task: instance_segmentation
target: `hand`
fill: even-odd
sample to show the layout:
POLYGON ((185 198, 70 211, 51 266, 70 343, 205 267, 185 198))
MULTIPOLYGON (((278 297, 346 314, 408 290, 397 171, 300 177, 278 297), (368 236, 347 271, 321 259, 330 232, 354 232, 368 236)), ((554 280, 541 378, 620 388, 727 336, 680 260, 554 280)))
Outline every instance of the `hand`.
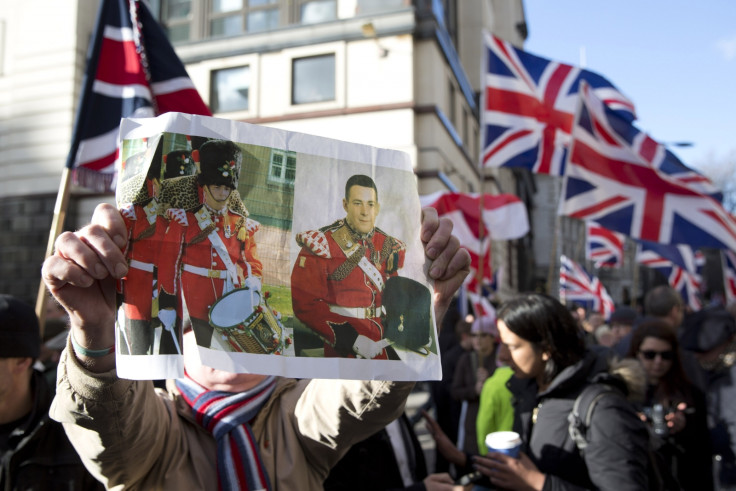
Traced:
MULTIPOLYGON (((115 281, 125 276, 128 268, 122 249, 128 244, 125 224, 118 210, 113 205, 101 204, 95 210, 91 224, 74 233, 66 232, 60 235, 55 242, 55 252, 43 263, 42 276, 49 291, 65 309, 69 315, 73 335, 78 343, 90 349, 103 349, 114 344, 114 325, 116 309, 115 281)), ((109 356, 87 361, 96 366, 96 371, 104 371, 114 366, 114 357, 109 356)))
POLYGON ((465 467, 467 463, 466 454, 456 447, 440 426, 438 422, 428 414, 425 410, 421 410, 421 413, 426 422, 426 428, 435 441, 437 450, 442 455, 450 462, 460 467, 465 467))
POLYGON ((687 403, 682 402, 677 405, 676 410, 665 415, 666 424, 669 429, 669 434, 675 434, 681 431, 685 428, 687 420, 686 419, 685 413, 687 409, 687 403))
POLYGON ((428 207, 422 210, 422 225, 420 234, 424 247, 426 256, 432 261, 429 270, 429 275, 434 281, 435 316, 437 325, 441 325, 441 320, 455 294, 470 271, 470 256, 466 249, 460 247, 458 238, 451 234, 453 224, 447 217, 439 218, 437 212, 434 208, 428 207))
POLYGON ((495 452, 490 452, 486 457, 478 456, 474 457, 474 467, 482 473, 490 478, 492 484, 496 485, 505 489, 516 490, 535 490, 539 491, 543 488, 545 480, 545 475, 539 471, 531 460, 522 451, 518 459, 507 455, 495 452))
POLYGON ((244 288, 248 288, 257 292, 260 294, 262 287, 261 279, 256 276, 251 275, 246 277, 242 284, 244 288))
POLYGON ((456 489, 462 489, 462 486, 455 486, 453 480, 448 473, 437 473, 435 474, 431 474, 424 479, 423 483, 427 491, 453 491, 456 489))
POLYGON ((359 356, 366 359, 372 359, 381 354, 384 348, 385 344, 380 341, 376 342, 363 335, 358 335, 353 345, 354 352, 359 356))

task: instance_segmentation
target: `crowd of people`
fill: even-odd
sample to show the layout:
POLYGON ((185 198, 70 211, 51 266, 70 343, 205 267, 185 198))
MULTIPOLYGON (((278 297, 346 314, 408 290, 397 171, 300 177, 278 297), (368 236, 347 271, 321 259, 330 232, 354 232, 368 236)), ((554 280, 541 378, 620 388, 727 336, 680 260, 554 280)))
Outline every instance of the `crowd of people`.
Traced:
POLYGON ((677 290, 665 285, 652 288, 644 297, 643 310, 620 305, 603 324, 597 315, 586 315, 581 305, 565 305, 542 294, 522 294, 498 306, 496 370, 483 384, 476 423, 478 452, 468 452, 452 434, 455 429, 425 413, 429 433, 434 437, 438 454, 453 465, 449 468, 455 479, 465 476, 476 483, 474 489, 733 489, 736 431, 736 412, 733 408, 733 366, 736 362, 736 309, 713 303, 699 312, 688 312, 677 290), (589 386, 601 384, 609 388, 585 424, 582 446, 573 435, 570 419, 573 407, 589 386), (484 449, 485 434, 512 429, 520 434, 523 442, 519 459, 484 449))
MULTIPOLYGON (((496 316, 469 321, 452 315, 456 345, 444 348, 453 362, 448 390, 432 394, 459 402, 460 414, 441 423, 425 411, 426 426, 436 442, 437 461, 451 464, 444 469, 430 467, 403 406, 413 384, 396 382, 300 381, 216 371, 185 358, 188 378, 169 385, 168 393, 154 392, 152 384, 116 379, 113 357, 88 357, 75 351, 71 339, 61 356, 58 387, 54 389, 55 364, 43 361, 39 324, 32 307, 11 296, 0 294, 0 366, 3 372, 0 405, 0 445, 4 454, 0 480, 5 489, 52 489, 61 484, 72 489, 101 489, 114 486, 175 487, 180 483, 203 488, 230 479, 221 467, 244 474, 250 489, 460 489, 500 489, 654 489, 653 480, 663 489, 730 489, 734 484, 734 415, 732 379, 736 355, 736 312, 714 304, 699 312, 687 313, 678 293, 662 285, 647 292, 642 313, 624 306, 590 332, 581 327, 584 320, 553 298, 540 294, 522 294, 500 305, 496 316), (230 435, 203 432, 193 423, 208 414, 198 401, 204 394, 237 404, 242 398, 267 401, 255 407, 241 406, 248 418, 245 433, 259 449, 222 462, 222 445, 243 444, 230 435), (569 416, 578 396, 593 383, 615 388, 596 407, 586 429, 584 450, 570 434, 569 416), (518 458, 487 450, 484 441, 487 433, 512 430, 521 434, 523 444, 518 458), (607 328, 615 342, 600 344, 594 331, 607 328), (347 400, 361 408, 361 418, 346 416, 347 400), (164 427, 169 438, 157 438, 164 427)), ((103 206, 97 211, 94 224, 80 231, 43 270, 52 289, 69 310, 72 335, 98 343, 106 337, 113 302, 107 293, 120 249, 110 247, 120 224, 116 210, 103 206), (108 274, 97 274, 87 254, 93 248, 108 274)), ((440 279, 441 309, 447 307, 463 271, 443 256, 445 280, 440 279)), ((446 249, 458 253, 436 216, 430 216, 423 229, 446 249)), ((195 343, 192 335, 185 334, 184 343, 195 343)), ((223 488, 238 489, 232 482, 223 488)))
MULTIPOLYGON (((131 269, 145 272, 143 260, 125 257, 135 239, 128 215, 109 205, 99 205, 89 226, 59 236, 54 254, 44 262, 42 276, 52 296, 50 331, 44 340, 33 308, 13 296, 0 294, 0 488, 5 489, 358 489, 474 490, 493 489, 730 489, 736 486, 736 394, 736 311, 714 303, 699 312, 688 312, 679 294, 669 286, 657 286, 645 295, 643 311, 620 305, 608 319, 540 293, 522 293, 501 303, 495 313, 471 320, 450 308, 469 269, 470 259, 451 232, 451 223, 429 208, 423 212, 420 233, 434 286, 434 316, 442 330, 439 341, 444 379, 433 384, 431 403, 422 414, 435 443, 437 459, 427 460, 404 406, 414 383, 367 380, 296 380, 258 374, 234 374, 201 365, 195 345, 211 346, 212 331, 199 325, 187 330, 180 318, 178 299, 161 298, 160 310, 177 310, 167 322, 183 331, 172 338, 172 352, 183 352, 186 377, 161 384, 117 378, 115 370, 115 317, 120 304, 120 281, 131 269), (486 435, 499 431, 516 431, 522 440, 518 456, 486 448, 486 435)), ((355 219, 366 223, 364 242, 373 237, 378 194, 372 180, 346 185, 346 217, 334 231, 353 229, 355 219)), ((358 330, 352 311, 330 307, 341 314, 342 357, 392 358, 369 330, 358 330)), ((197 185, 224 204, 231 196, 237 177, 199 181, 197 185)), ((388 275, 400 268, 404 244, 394 241, 381 257, 388 275)), ((118 338, 135 353, 151 353, 154 340, 147 332, 142 347, 118 338)), ((139 331, 153 326, 150 314, 129 315, 139 331)), ((225 152, 230 160, 235 149, 203 146, 203 165, 209 153, 225 152)), ((163 293, 177 290, 176 282, 164 274, 163 293)), ((325 338, 325 350, 338 348, 337 338, 325 338)), ((372 258, 378 254, 366 245, 358 255, 372 258)), ((371 287, 373 302, 384 283, 378 280, 371 287)), ((205 309, 189 312, 204 324, 205 309)), ((303 250, 302 266, 316 261, 303 250)), ((219 226, 216 219, 209 236, 213 242, 219 226)), ((198 274, 199 269, 173 267, 198 274)))

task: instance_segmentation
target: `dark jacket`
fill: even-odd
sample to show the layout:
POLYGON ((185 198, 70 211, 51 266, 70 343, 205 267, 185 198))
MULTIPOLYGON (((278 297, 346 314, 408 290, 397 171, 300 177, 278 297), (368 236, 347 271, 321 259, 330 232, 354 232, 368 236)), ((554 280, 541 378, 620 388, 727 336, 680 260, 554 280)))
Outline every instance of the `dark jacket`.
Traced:
POLYGON ((390 438, 385 428, 368 438, 354 445, 348 452, 331 470, 329 475, 324 484, 324 491, 421 491, 426 489, 422 481, 427 475, 427 469, 423 450, 405 413, 398 419, 404 436, 404 444, 407 450, 408 465, 414 481, 413 485, 405 488, 390 438))
POLYGON ((623 390, 627 390, 626 384, 619 378, 608 375, 609 363, 606 353, 589 350, 581 361, 566 368, 556 377, 545 391, 537 393, 536 380, 512 378, 508 385, 514 397, 515 422, 514 429, 521 434, 524 442, 523 451, 532 459, 539 470, 547 475, 544 490, 598 489, 622 491, 647 489, 647 465, 648 431, 645 425, 638 417, 633 406, 625 398, 614 395, 605 396, 599 401, 593 414, 588 437, 589 444, 583 457, 568 433, 568 416, 575 400, 585 386, 593 379, 620 386, 623 390))
POLYGON ((31 382, 34 394, 34 403, 30 416, 21 426, 12 431, 8 439, 9 449, 2 456, 2 465, 0 469, 0 489, 4 491, 17 490, 42 490, 46 491, 65 490, 104 490, 104 486, 92 477, 84 467, 78 455, 68 440, 61 424, 50 419, 48 413, 53 395, 50 387, 43 375, 39 372, 34 370, 31 382))

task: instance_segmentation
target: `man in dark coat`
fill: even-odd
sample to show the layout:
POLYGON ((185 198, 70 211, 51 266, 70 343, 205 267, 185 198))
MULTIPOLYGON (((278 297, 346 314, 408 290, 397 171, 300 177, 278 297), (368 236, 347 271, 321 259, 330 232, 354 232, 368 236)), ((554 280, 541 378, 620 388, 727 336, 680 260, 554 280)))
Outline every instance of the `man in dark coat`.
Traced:
POLYGON ((103 486, 88 473, 66 436, 62 426, 49 418, 48 412, 53 395, 52 391, 43 374, 32 367, 39 355, 41 342, 38 320, 31 306, 10 295, 0 294, 0 452, 2 465, 0 469, 0 489, 7 490, 44 489, 104 490, 103 486))

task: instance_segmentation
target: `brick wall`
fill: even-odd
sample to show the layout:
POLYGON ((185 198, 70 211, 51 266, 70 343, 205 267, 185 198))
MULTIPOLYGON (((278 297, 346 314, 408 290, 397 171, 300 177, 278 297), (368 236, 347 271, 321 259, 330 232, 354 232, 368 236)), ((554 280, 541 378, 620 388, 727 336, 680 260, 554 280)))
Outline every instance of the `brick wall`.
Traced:
POLYGON ((41 279, 40 272, 44 257, 56 199, 56 195, 39 195, 26 197, 21 196, 4 198, 0 198, 0 292, 15 295, 34 305, 36 300, 41 279))

